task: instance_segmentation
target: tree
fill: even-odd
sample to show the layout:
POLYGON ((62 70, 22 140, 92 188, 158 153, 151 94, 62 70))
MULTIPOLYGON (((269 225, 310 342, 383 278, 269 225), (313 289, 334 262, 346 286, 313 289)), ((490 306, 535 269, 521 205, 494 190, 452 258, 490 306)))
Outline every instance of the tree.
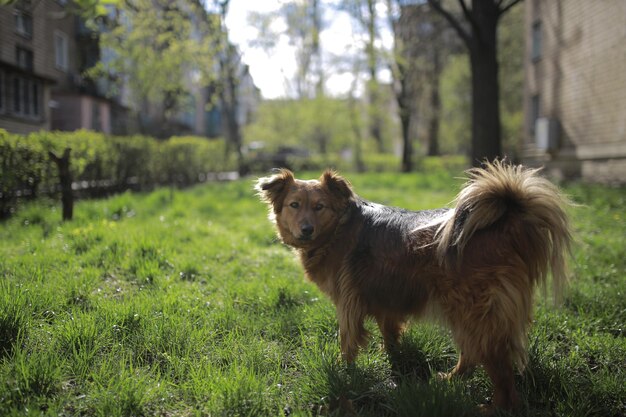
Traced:
POLYGON ((136 107, 142 108, 143 131, 161 138, 171 135, 178 114, 188 106, 193 91, 197 91, 209 85, 215 76, 215 59, 219 46, 219 23, 215 15, 208 14, 200 0, 173 2, 167 0, 135 0, 119 2, 102 20, 106 23, 98 30, 103 58, 89 73, 93 76, 108 78, 116 84, 118 92, 124 90, 130 93, 136 107))
POLYGON ((435 156, 439 155, 439 127, 441 106, 440 89, 440 76, 442 68, 442 55, 439 48, 436 45, 431 51, 431 59, 432 67, 429 73, 430 101, 429 99, 430 108, 427 131, 427 156, 435 156))
POLYGON ((464 22, 442 5, 441 0, 428 0, 429 4, 446 19, 456 31, 467 47, 470 57, 472 94, 472 125, 471 156, 472 164, 478 165, 485 159, 492 160, 502 155, 501 125, 499 98, 497 28, 501 17, 521 0, 472 0, 471 7, 463 0, 458 0, 463 16, 464 22))
POLYGON ((313 144, 321 154, 326 154, 331 138, 325 118, 327 100, 324 89, 325 73, 320 35, 324 27, 322 0, 312 0, 308 1, 287 1, 277 11, 268 13, 250 13, 247 20, 258 29, 258 35, 254 43, 264 49, 269 56, 280 39, 281 35, 285 35, 294 49, 296 66, 296 71, 292 80, 287 80, 288 85, 293 85, 292 89, 299 100, 310 101, 310 106, 317 115, 317 123, 312 131, 307 136, 307 141, 313 144), (284 32, 280 33, 271 27, 276 18, 285 22, 284 32))
POLYGON ((398 106, 402 132, 403 152, 401 170, 406 173, 413 169, 413 143, 420 131, 425 131, 427 155, 439 155, 439 137, 440 102, 439 81, 445 57, 456 48, 444 29, 442 18, 425 4, 408 4, 402 0, 387 0, 390 22, 394 35, 393 59, 390 60, 394 82, 394 90, 398 106), (425 128, 420 128, 425 123, 425 128))
POLYGON ((73 209, 74 201, 72 187, 72 177, 70 167, 70 162, 71 148, 67 147, 61 157, 57 155, 53 152, 48 150, 49 158, 57 165, 59 180, 61 187, 62 213, 62 218, 64 221, 73 219, 73 209))
POLYGON ((352 71, 353 75, 353 81, 349 90, 347 102, 348 102, 350 125, 353 134, 354 140, 353 148, 354 152, 354 166, 357 172, 365 172, 366 168, 363 158, 363 138, 359 105, 359 102, 356 97, 355 94, 359 80, 359 76, 361 72, 359 59, 354 59, 352 71))
POLYGON ((417 127, 419 96, 421 95, 422 83, 420 79, 422 60, 418 27, 412 20, 410 14, 415 9, 404 6, 397 0, 393 1, 388 0, 389 16, 394 35, 393 57, 390 61, 393 75, 395 96, 398 107, 402 138, 402 149, 401 172, 410 172, 413 168, 413 137, 417 127))
POLYGON ((377 0, 343 0, 340 7, 347 11, 360 26, 366 35, 364 49, 366 60, 366 70, 369 78, 366 84, 366 89, 369 102, 368 110, 369 128, 370 135, 374 140, 377 146, 378 152, 384 152, 383 123, 383 116, 381 112, 382 93, 380 84, 377 77, 379 62, 379 52, 375 46, 379 36, 379 32, 377 26, 377 0))
POLYGON ((237 156, 238 170, 240 175, 246 175, 248 170, 245 163, 243 155, 243 138, 240 123, 238 119, 239 109, 238 74, 238 70, 241 66, 240 59, 240 55, 236 52, 236 47, 229 42, 228 33, 224 24, 229 4, 229 0, 220 0, 219 4, 222 26, 220 30, 219 45, 219 64, 220 72, 217 86, 219 94, 220 108, 223 118, 223 126, 227 141, 227 150, 230 151, 234 150, 237 156))
POLYGON ((287 80, 289 86, 293 81, 296 98, 303 99, 324 96, 324 83, 325 77, 322 59, 322 52, 320 38, 320 34, 324 28, 322 4, 320 0, 304 1, 285 1, 278 10, 267 13, 251 12, 248 16, 248 22, 258 30, 258 35, 253 44, 262 48, 270 56, 281 36, 286 35, 290 44, 295 50, 296 71, 292 80, 287 80), (278 31, 271 24, 278 19, 282 20, 285 24, 283 33, 278 31))

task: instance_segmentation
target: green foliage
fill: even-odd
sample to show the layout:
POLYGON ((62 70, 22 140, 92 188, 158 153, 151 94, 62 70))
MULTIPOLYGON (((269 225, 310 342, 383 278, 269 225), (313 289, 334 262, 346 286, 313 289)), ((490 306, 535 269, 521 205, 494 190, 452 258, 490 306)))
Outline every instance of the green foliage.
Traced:
POLYGON ((351 147, 354 140, 351 134, 350 117, 348 103, 344 100, 323 97, 314 99, 292 100, 279 100, 265 101, 260 104, 254 123, 245 128, 245 136, 249 142, 258 141, 264 142, 269 149, 276 149, 280 146, 297 146, 306 148, 313 152, 324 153, 335 153, 343 149, 351 147))
POLYGON ((83 130, 70 133, 56 132, 38 132, 27 136, 15 135, 0 129, 0 218, 8 216, 14 212, 19 200, 49 193, 55 189, 58 183, 58 171, 48 155, 49 150, 60 156, 67 147, 72 149, 70 166, 73 180, 79 185, 109 191, 121 190, 131 187, 138 189, 150 188, 160 184, 172 184, 183 186, 203 181, 209 173, 234 170, 236 166, 233 155, 228 154, 224 140, 209 140, 198 137, 176 137, 162 141, 142 136, 116 137, 83 130))
MULTIPOLYGON (((401 342, 401 354, 391 359, 380 349, 381 336, 372 321, 366 324, 373 337, 352 368, 340 361, 334 305, 313 285, 303 279, 301 267, 291 251, 277 242, 264 205, 256 199, 249 180, 204 184, 184 191, 160 189, 150 193, 126 193, 106 199, 79 201, 73 222, 62 223, 55 209, 44 202, 30 203, 0 227, 0 409, 3 415, 29 414, 126 416, 131 415, 343 415, 350 406, 361 416, 479 416, 476 405, 484 402, 492 389, 482 370, 462 382, 446 383, 437 380, 437 372, 448 371, 458 358, 448 331, 434 324, 413 324, 401 342)), ((565 190, 578 205, 570 210, 577 235, 572 264, 572 286, 561 308, 540 300, 530 335, 530 363, 516 381, 523 404, 513 415, 542 417, 595 415, 622 416, 625 410, 626 312, 626 255, 623 238, 626 233, 625 189, 575 184, 565 190)), ((465 158, 425 158, 418 174, 372 173, 347 175, 359 194, 371 200, 412 209, 436 208, 448 203, 461 186, 460 167, 466 164, 465 158)))
POLYGON ((161 168, 161 175, 166 174, 169 181, 174 181, 183 185, 197 182, 205 179, 201 176, 211 172, 221 172, 233 170, 235 166, 234 156, 228 153, 224 141, 220 140, 212 141, 200 139, 196 137, 175 137, 161 144, 158 150, 157 163, 161 168))
MULTIPOLYGON (((175 3, 164 1, 139 0, 131 2, 109 2, 111 6, 115 6, 116 14, 109 14, 107 30, 100 30, 100 49, 110 51, 107 55, 108 59, 101 61, 89 71, 90 75, 120 80, 132 93, 136 104, 146 100, 164 108, 164 116, 169 117, 178 110, 186 110, 184 106, 192 90, 208 86, 215 76, 214 70, 216 63, 215 57, 218 50, 220 30, 217 20, 211 17, 200 3, 191 1, 180 3, 175 3)), ((113 95, 119 91, 110 91, 113 95)))
MULTIPOLYGON (((290 165, 294 170, 315 170, 330 166, 345 170, 354 170, 355 146, 356 141, 350 105, 348 100, 321 96, 313 99, 291 100, 275 100, 262 102, 253 123, 245 127, 244 135, 248 143, 261 142, 266 146, 261 151, 270 154, 282 147, 288 146, 308 150, 312 156, 306 159, 294 159, 290 165)), ((378 171, 386 170, 397 171, 400 165, 400 158, 390 153, 378 153, 375 142, 370 140, 361 144, 366 169, 378 171)), ((391 150, 392 137, 397 137, 397 132, 390 115, 381 113, 383 135, 386 139, 385 148, 391 150)), ((358 129, 365 130, 364 117, 357 116, 358 129)), ((256 158, 255 153, 249 153, 248 158, 256 158)))
POLYGON ((47 157, 44 152, 44 149, 41 143, 31 143, 24 137, 10 134, 6 131, 0 128, 0 174, 0 219, 9 215, 15 210, 14 203, 19 196, 15 195, 15 191, 27 191, 31 194, 35 194, 38 187, 43 180, 47 157))
POLYGON ((471 77, 468 56, 464 54, 450 57, 441 77, 441 98, 442 102, 440 136, 440 146, 442 153, 454 153, 469 154, 471 139, 471 77))

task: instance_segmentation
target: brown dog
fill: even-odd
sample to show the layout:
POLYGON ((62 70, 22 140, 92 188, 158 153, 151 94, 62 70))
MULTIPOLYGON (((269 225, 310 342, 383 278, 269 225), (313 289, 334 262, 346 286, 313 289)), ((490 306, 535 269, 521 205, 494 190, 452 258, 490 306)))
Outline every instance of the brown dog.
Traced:
POLYGON ((270 205, 270 217, 275 223, 282 242, 296 249, 308 277, 331 298, 337 308, 342 354, 350 364, 369 337, 363 325, 367 316, 375 318, 388 349, 396 344, 408 319, 432 313, 450 327, 460 350, 458 363, 447 376, 461 375, 482 364, 494 384, 493 405, 509 410, 519 402, 514 385, 514 364, 523 369, 526 362, 527 331, 531 322, 533 294, 536 284, 545 285, 550 270, 556 295, 566 283, 565 254, 569 250, 571 235, 564 207, 567 203, 555 187, 535 171, 494 161, 483 169, 470 169, 468 182, 457 197, 455 209, 409 211, 368 202, 357 196, 347 181, 332 171, 325 172, 319 180, 297 180, 289 170, 281 170, 276 175, 259 179, 256 188, 262 200, 270 205))

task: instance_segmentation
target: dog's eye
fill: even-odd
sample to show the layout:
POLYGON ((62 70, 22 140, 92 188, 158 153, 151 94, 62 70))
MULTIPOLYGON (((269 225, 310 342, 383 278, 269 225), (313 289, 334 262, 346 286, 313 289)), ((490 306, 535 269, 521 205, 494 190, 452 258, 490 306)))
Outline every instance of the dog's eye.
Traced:
POLYGON ((323 209, 324 207, 325 206, 321 203, 316 204, 313 208, 314 210, 315 211, 319 211, 323 209))
POLYGON ((299 203, 297 202, 293 202, 289 204, 290 207, 295 209, 299 208, 299 203))

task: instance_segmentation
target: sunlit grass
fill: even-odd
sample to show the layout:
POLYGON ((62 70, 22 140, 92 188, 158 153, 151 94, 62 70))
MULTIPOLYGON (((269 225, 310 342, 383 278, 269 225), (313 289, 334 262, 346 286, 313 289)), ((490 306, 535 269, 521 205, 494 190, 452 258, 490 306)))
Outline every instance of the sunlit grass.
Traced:
MULTIPOLYGON (((431 324, 414 325, 402 341, 402 354, 393 367, 380 346, 380 336, 372 323, 367 323, 374 337, 353 368, 340 362, 334 307, 314 286, 303 279, 301 268, 291 252, 277 241, 264 206, 254 197, 251 178, 231 183, 208 184, 183 191, 158 190, 148 194, 125 194, 102 200, 78 202, 73 222, 61 223, 58 208, 46 202, 26 206, 0 228, 0 414, 89 415, 116 416, 143 415, 342 415, 348 403, 361 416, 420 416, 477 415, 476 405, 486 401, 492 390, 483 371, 463 382, 441 383, 434 376, 455 364, 457 354, 447 331, 431 324)), ((548 301, 538 303, 535 323, 530 335, 530 364, 517 381, 523 402, 517 415, 545 416, 626 415, 626 223, 626 190, 574 185, 565 189, 580 206, 571 210, 577 232, 572 269, 574 281, 562 307, 554 308, 548 301)), ((451 201, 462 182, 442 170, 421 174, 403 175, 387 173, 349 175, 351 182, 364 198, 413 209, 437 208, 451 201)))

